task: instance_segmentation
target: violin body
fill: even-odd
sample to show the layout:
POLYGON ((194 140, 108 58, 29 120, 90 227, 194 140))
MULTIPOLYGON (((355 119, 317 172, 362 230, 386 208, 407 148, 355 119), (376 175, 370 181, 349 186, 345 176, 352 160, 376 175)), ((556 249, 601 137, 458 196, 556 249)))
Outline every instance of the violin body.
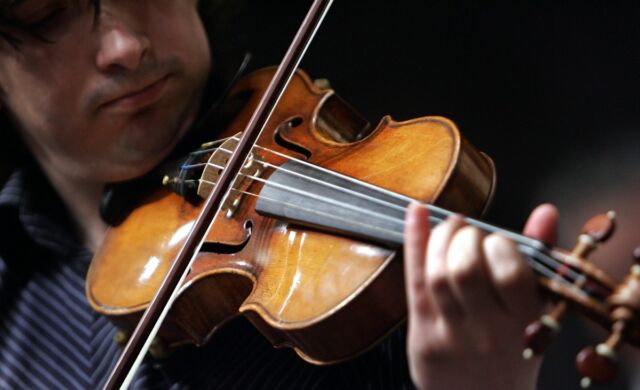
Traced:
MULTIPOLYGON (((326 364, 348 359, 368 349, 402 322, 406 316, 401 251, 396 247, 305 225, 261 213, 256 210, 257 197, 248 194, 259 194, 277 167, 283 166, 290 156, 400 194, 472 216, 480 216, 489 204, 495 185, 495 173, 491 160, 464 140, 453 123, 441 117, 425 117, 399 123, 386 116, 373 131, 367 122, 330 89, 320 89, 303 73, 298 70, 257 144, 264 148, 254 150, 255 160, 269 163, 259 173, 260 180, 249 180, 239 183, 246 194, 232 192, 213 222, 202 247, 158 335, 166 344, 174 346, 186 343, 204 344, 226 321, 243 314, 277 347, 291 347, 304 359, 315 364, 326 364)), ((101 249, 96 253, 87 277, 87 295, 93 309, 111 318, 122 329, 131 330, 154 295, 199 213, 201 202, 193 203, 164 187, 152 192, 120 225, 111 228, 101 249)), ((231 91, 228 101, 228 125, 215 133, 216 138, 228 138, 242 132, 273 74, 274 69, 264 69, 243 78, 231 91)))

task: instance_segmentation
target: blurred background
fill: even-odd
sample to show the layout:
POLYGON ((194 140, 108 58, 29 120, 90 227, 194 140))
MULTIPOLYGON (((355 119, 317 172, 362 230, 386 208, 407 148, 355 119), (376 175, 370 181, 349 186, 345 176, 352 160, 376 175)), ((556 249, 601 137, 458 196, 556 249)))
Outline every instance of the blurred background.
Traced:
MULTIPOLYGON (((467 139, 494 159, 499 177, 494 204, 485 219, 519 231, 532 207, 543 202, 557 203, 561 213, 560 245, 571 249, 582 225, 592 215, 615 208, 619 217, 618 234, 593 256, 617 278, 627 273, 633 248, 640 245, 640 173, 640 116, 640 2, 573 1, 504 2, 373 0, 336 1, 302 65, 312 78, 328 78, 336 91, 375 124, 387 113, 399 121, 427 115, 441 115, 453 120, 467 139)), ((251 68, 278 63, 312 1, 248 1, 231 3, 237 16, 223 20, 225 33, 214 37, 220 68, 225 69, 225 60, 247 49, 254 55, 251 68)), ((579 389, 573 361, 575 355, 584 345, 596 343, 606 336, 572 318, 546 359, 540 389, 579 389)), ((634 356, 626 357, 627 367, 613 388, 640 388, 640 379, 634 379, 634 356)))

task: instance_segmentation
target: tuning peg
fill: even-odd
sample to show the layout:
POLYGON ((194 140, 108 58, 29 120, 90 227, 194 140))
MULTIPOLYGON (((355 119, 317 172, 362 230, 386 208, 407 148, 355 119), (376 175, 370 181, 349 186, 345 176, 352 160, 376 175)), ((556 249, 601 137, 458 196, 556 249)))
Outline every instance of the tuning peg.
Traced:
POLYGON ((631 272, 608 299, 609 304, 614 308, 611 312, 612 332, 608 339, 594 348, 590 347, 585 348, 577 355, 576 364, 578 370, 583 376, 581 383, 583 388, 589 387, 592 382, 599 383, 606 383, 611 381, 617 372, 617 349, 621 344, 628 328, 638 323, 638 316, 634 309, 640 307, 640 247, 636 247, 631 254, 634 262, 631 268, 631 272))
MULTIPOLYGON (((566 301, 562 300, 555 304, 551 310, 537 320, 529 324, 525 330, 525 348, 523 352, 523 358, 529 359, 536 355, 542 354, 552 341, 554 336, 560 331, 561 326, 561 322, 566 313, 568 306, 566 301)), ((615 229, 615 211, 610 211, 606 213, 597 215, 588 220, 583 227, 579 236, 578 241, 572 251, 572 255, 577 259, 581 261, 585 261, 587 256, 596 248, 598 244, 603 242, 610 238, 615 229)), ((576 286, 580 287, 584 280, 576 281, 576 286)))
POLYGON ((613 210, 603 214, 599 214, 589 219, 583 227, 581 233, 578 238, 578 242, 572 253, 577 256, 583 258, 587 256, 601 243, 605 242, 611 237, 615 230, 615 222, 616 214, 613 210))
POLYGON ((600 243, 604 242, 609 239, 614 232, 615 228, 615 221, 616 215, 615 211, 611 210, 606 213, 597 215, 591 218, 584 226, 581 233, 590 236, 594 240, 600 243))
POLYGON ((590 346, 585 348, 578 353, 576 360, 576 366, 580 374, 583 376, 580 384, 582 388, 586 388, 590 387, 592 383, 604 384, 609 382, 615 377, 618 367, 616 350, 620 346, 623 339, 623 335, 627 325, 630 312, 622 307, 614 311, 614 316, 617 315, 620 319, 614 323, 610 337, 604 343, 598 344, 595 348, 590 346))
POLYGON ((634 262, 634 263, 631 268, 631 274, 635 276, 640 276, 640 246, 634 249, 632 253, 632 258, 634 262))
POLYGON ((615 351, 610 350, 605 344, 600 344, 595 348, 590 346, 583 349, 577 356, 576 365, 582 377, 580 384, 582 388, 586 388, 590 387, 592 383, 604 384, 609 382, 614 378, 617 371, 617 357, 615 351))
POLYGON ((550 312, 542 316, 537 320, 529 324, 525 329, 525 348, 522 355, 524 359, 528 360, 537 355, 541 355, 551 343, 554 336, 561 330, 561 321, 567 309, 567 303, 564 301, 559 301, 550 312))

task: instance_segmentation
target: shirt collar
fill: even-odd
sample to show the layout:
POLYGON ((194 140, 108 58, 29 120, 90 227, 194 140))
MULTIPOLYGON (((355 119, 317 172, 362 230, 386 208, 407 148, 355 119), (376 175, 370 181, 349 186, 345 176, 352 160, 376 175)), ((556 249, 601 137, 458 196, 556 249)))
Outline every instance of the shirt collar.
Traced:
POLYGON ((7 223, 9 228, 21 228, 34 243, 46 250, 59 255, 67 255, 77 250, 80 245, 77 235, 74 230, 69 214, 55 191, 35 164, 26 164, 16 169, 10 176, 0 191, 0 210, 9 211, 8 217, 4 218, 3 224, 7 223))

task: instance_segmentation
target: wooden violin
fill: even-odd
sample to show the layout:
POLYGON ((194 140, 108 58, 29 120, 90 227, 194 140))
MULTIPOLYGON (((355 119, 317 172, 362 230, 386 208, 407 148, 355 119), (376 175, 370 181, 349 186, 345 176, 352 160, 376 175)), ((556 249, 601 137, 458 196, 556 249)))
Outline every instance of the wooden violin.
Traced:
MULTIPOLYGON (((489 204, 496 180, 491 160, 468 143, 450 120, 434 116, 399 123, 387 117, 374 129, 331 89, 320 89, 300 70, 292 81, 280 105, 245 164, 211 229, 158 337, 170 347, 190 342, 202 346, 225 322, 242 313, 276 346, 291 346, 304 359, 317 365, 345 360, 369 348, 402 322, 406 315, 401 255, 404 210, 413 198, 432 205, 432 224, 436 224, 453 211, 479 217, 489 204)), ((229 126, 220 134, 221 140, 206 144, 186 158, 176 171, 168 171, 162 188, 149 195, 120 225, 112 228, 93 261, 87 278, 87 294, 93 309, 113 319, 122 329, 130 330, 152 298, 198 214, 201 199, 206 198, 274 71, 265 69, 249 75, 236 84, 228 99, 229 126)), ((624 321, 623 337, 633 344, 640 344, 640 329, 635 325, 639 290, 636 275, 616 290, 616 283, 583 258, 613 231, 612 215, 599 217, 588 223, 577 247, 570 253, 468 218, 468 222, 490 231, 498 231, 511 237, 539 276, 541 284, 561 299, 553 311, 528 328, 528 353, 541 353, 568 305, 576 306, 606 327, 624 321)))
MULTIPOLYGON (((136 345, 137 351, 123 354, 122 362, 144 349, 138 346, 142 327, 157 330, 159 339, 170 347, 186 343, 203 344, 228 320, 243 314, 276 346, 292 347, 304 359, 315 364, 333 363, 353 357, 374 345, 403 321, 406 314, 400 247, 403 241, 404 215, 409 202, 418 201, 429 207, 431 223, 435 225, 454 212, 477 218, 488 207, 496 183, 492 160, 466 141, 452 122, 442 117, 425 117, 398 123, 386 116, 375 129, 324 83, 314 83, 296 67, 300 60, 284 61, 278 69, 263 69, 244 78, 234 86, 219 114, 226 126, 216 129, 217 141, 209 142, 166 171, 160 188, 149 193, 124 221, 111 229, 91 265, 87 280, 87 297, 95 310, 111 318, 125 332, 132 330, 144 310, 143 321, 138 324, 128 345, 136 345)), ((585 349, 578 355, 578 367, 587 381, 606 382, 615 374, 615 350, 623 340, 640 346, 640 265, 633 266, 631 274, 620 286, 585 258, 614 232, 614 216, 611 212, 588 221, 573 251, 565 251, 469 217, 465 221, 486 231, 501 233, 512 240, 539 277, 540 283, 556 299, 553 309, 526 329, 525 358, 543 352, 568 308, 573 305, 613 332, 610 339, 594 348, 585 349)), ((120 386, 123 369, 119 363, 106 388, 120 386)), ((319 10, 331 1, 316 0, 314 7, 319 10)), ((321 20, 322 14, 310 12, 308 18, 321 20)), ((306 46, 298 34, 295 47, 306 46)))

